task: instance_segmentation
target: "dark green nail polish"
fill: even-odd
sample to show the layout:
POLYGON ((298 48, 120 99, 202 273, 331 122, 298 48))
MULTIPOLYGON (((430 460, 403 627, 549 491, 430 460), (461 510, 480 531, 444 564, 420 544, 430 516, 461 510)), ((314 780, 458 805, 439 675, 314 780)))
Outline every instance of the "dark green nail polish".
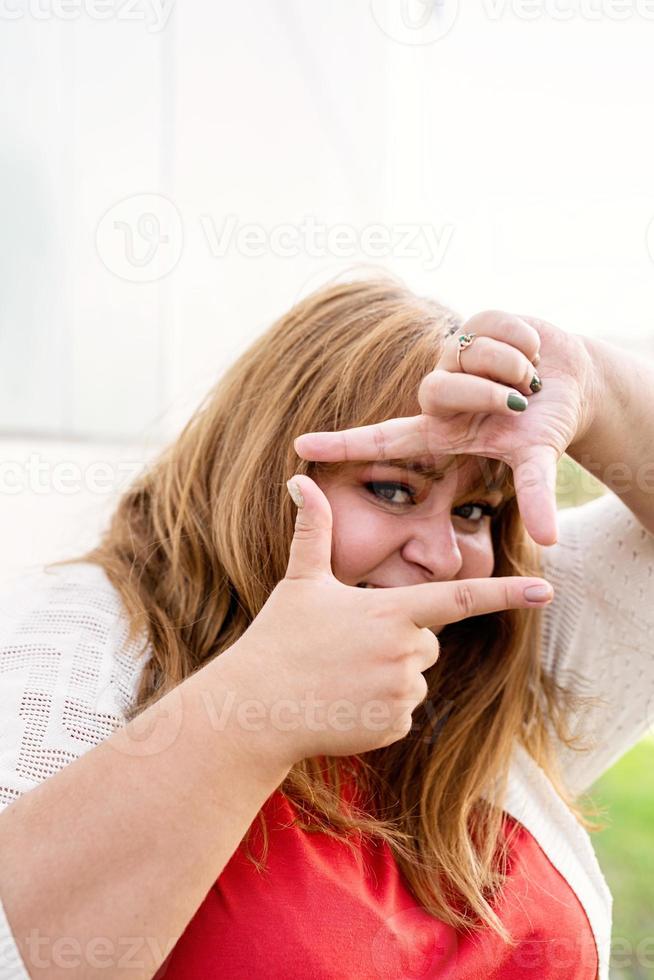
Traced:
POLYGON ((532 392, 536 393, 536 392, 540 391, 542 387, 542 383, 538 375, 535 372, 529 386, 532 392))
POLYGON ((520 394, 511 392, 508 396, 507 400, 507 404, 509 408, 515 411, 524 411, 528 406, 528 400, 520 394))

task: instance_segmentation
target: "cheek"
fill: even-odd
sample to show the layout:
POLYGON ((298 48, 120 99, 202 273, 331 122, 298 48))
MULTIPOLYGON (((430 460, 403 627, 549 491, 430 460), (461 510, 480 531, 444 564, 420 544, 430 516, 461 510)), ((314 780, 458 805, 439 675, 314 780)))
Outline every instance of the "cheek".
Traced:
POLYGON ((335 576, 342 581, 360 579, 369 571, 374 568, 392 551, 393 547, 388 528, 383 515, 376 515, 370 508, 354 506, 351 501, 340 508, 337 501, 332 501, 333 527, 332 550, 332 569, 335 576))
POLYGON ((490 529, 473 534, 457 534, 457 540, 461 554, 462 564, 461 569, 457 577, 461 579, 466 578, 490 577, 494 569, 494 554, 490 529))

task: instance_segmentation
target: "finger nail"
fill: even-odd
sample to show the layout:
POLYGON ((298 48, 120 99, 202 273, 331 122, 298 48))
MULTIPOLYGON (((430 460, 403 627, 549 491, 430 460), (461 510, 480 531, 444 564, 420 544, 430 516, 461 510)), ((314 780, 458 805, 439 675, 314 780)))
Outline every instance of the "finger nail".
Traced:
POLYGON ((528 401, 524 396, 516 392, 512 392, 508 394, 507 405, 511 410, 521 412, 525 410, 528 406, 528 401))
POLYGON ((535 372, 529 386, 532 392, 536 393, 536 392, 540 391, 542 387, 542 383, 538 375, 535 372))
POLYGON ((525 588, 523 593, 526 600, 532 602, 540 602, 549 601, 553 596, 553 591, 550 585, 534 585, 525 588))
POLYGON ((540 355, 541 354, 537 353, 532 360, 534 367, 536 367, 540 361, 540 355))
POLYGON ((302 508, 304 505, 304 500, 303 495, 298 484, 290 480, 286 484, 290 496, 298 508, 302 508))

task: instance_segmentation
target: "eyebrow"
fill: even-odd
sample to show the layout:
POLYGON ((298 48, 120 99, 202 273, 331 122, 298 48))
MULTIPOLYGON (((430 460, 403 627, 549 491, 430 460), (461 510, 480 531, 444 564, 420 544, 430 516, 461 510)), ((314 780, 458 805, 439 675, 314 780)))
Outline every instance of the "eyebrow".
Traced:
POLYGON ((442 480, 445 476, 446 470, 437 468, 430 462, 418 459, 393 459, 391 460, 379 460, 375 461, 375 465, 382 467, 393 468, 399 468, 411 471, 438 481, 442 480))
MULTIPOLYGON (((404 469, 432 479, 437 482, 443 479, 448 469, 440 469, 428 460, 414 459, 375 460, 373 464, 379 467, 404 469)), ((486 487, 482 481, 477 481, 463 493, 464 497, 474 493, 499 494, 504 497, 504 489, 497 486, 486 487)))

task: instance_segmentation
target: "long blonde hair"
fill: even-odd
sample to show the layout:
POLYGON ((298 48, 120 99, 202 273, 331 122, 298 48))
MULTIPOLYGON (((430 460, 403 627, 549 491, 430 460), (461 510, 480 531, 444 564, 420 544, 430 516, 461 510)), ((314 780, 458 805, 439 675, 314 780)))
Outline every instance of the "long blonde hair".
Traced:
MULTIPOLYGON (((134 636, 143 635, 149 654, 130 719, 239 640, 285 572, 296 515, 285 484, 294 473, 315 474, 321 467, 298 459, 292 441, 301 432, 338 429, 420 412, 416 394, 421 379, 437 362, 446 333, 460 325, 459 317, 436 302, 419 298, 394 279, 376 278, 331 284, 300 302, 253 343, 218 381, 180 434, 123 496, 99 545, 76 560, 101 564, 125 603, 134 636)), ((430 693, 414 712, 413 731, 391 746, 348 759, 327 757, 305 760, 293 767, 280 788, 299 809, 301 827, 338 837, 348 847, 364 835, 388 843, 415 898, 433 915, 457 928, 487 926, 511 941, 489 902, 505 876, 508 847, 501 809, 481 797, 491 782, 503 793, 514 739, 520 740, 566 798, 554 761, 552 733, 572 745, 565 726, 568 698, 541 669, 536 610, 510 610, 446 627, 440 634, 441 656, 426 674, 430 693), (344 808, 340 794, 345 773, 358 781, 368 805, 344 808)), ((525 534, 517 509, 509 466, 494 461, 488 470, 506 498, 492 528, 496 575, 539 574, 538 551, 525 534)), ((259 814, 265 849, 259 859, 248 849, 249 858, 262 869, 268 841, 263 813, 259 814)))

